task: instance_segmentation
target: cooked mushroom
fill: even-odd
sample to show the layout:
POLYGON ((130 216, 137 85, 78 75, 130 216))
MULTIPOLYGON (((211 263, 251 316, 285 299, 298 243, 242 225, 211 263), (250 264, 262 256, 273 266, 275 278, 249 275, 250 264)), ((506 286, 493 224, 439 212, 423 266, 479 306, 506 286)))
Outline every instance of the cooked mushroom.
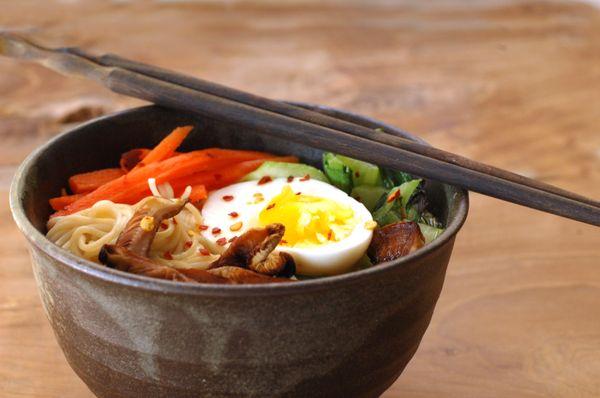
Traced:
POLYGON ((174 268, 167 266, 157 264, 148 258, 144 257, 132 252, 126 248, 115 245, 105 245, 100 254, 100 261, 120 270, 140 275, 169 280, 185 282, 218 283, 228 283, 228 280, 217 275, 212 274, 204 270, 200 270, 192 275, 188 276, 174 268))
POLYGON ((211 264, 210 268, 213 269, 226 266, 235 266, 249 269, 262 274, 269 275, 292 276, 295 272, 295 264, 292 256, 287 253, 279 252, 273 252, 283 237, 285 230, 284 224, 272 223, 263 228, 253 228, 243 234, 230 244, 227 250, 222 254, 220 258, 211 264))
POLYGON ((179 213, 185 205, 185 201, 179 200, 167 205, 154 208, 147 206, 142 207, 136 211, 119 236, 115 244, 117 246, 126 248, 131 252, 143 257, 147 257, 152 243, 161 224, 165 220, 173 217, 179 213))
POLYGON ((289 253, 281 252, 273 252, 264 261, 250 264, 249 267, 252 270, 261 274, 270 275, 274 275, 282 277, 290 277, 295 275, 296 270, 294 258, 289 253))
MULTIPOLYGON (((156 264, 148 258, 150 247, 162 221, 178 214, 185 205, 186 201, 177 201, 170 204, 156 208, 145 206, 137 210, 129 221, 117 240, 115 244, 104 245, 99 254, 99 261, 111 267, 128 272, 146 276, 170 280, 190 282, 194 281, 171 267, 156 264)), ((208 273, 207 280, 217 280, 208 273)))
POLYGON ((202 282, 202 280, 198 280, 198 278, 205 278, 204 273, 207 273, 213 277, 223 279, 229 284, 247 284, 283 282, 291 282, 292 280, 288 278, 280 278, 258 273, 251 270, 234 266, 222 266, 207 271, 195 269, 189 269, 181 270, 181 272, 190 278, 202 282))
POLYGON ((293 275, 295 269, 293 260, 289 254, 272 252, 283 236, 284 228, 282 224, 275 224, 262 228, 250 230, 233 243, 220 259, 214 263, 211 270, 192 269, 181 270, 158 264, 148 258, 149 250, 160 225, 165 220, 178 214, 185 205, 185 201, 178 201, 156 208, 145 206, 136 211, 115 243, 104 245, 99 256, 100 262, 123 271, 163 279, 186 282, 235 284, 246 283, 268 283, 290 281, 289 279, 270 277, 278 273, 287 276, 293 275))
POLYGON ((368 255, 374 263, 379 263, 393 260, 406 255, 416 250, 424 245, 424 239, 417 223, 413 222, 399 222, 375 229, 371 243, 368 250, 368 255))

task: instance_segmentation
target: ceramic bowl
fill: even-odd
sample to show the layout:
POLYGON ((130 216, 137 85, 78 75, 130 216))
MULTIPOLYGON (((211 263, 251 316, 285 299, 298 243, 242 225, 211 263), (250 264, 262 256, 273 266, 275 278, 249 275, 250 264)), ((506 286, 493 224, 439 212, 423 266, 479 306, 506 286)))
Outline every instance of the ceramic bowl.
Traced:
MULTIPOLYGON (((426 188, 434 212, 447 226, 446 231, 434 242, 404 258, 347 274, 286 284, 258 285, 193 285, 153 279, 106 268, 78 257, 56 246, 45 238, 45 224, 50 212, 47 199, 57 195, 71 174, 116 165, 121 153, 131 148, 153 146, 176 125, 193 124, 199 128, 182 150, 213 146, 262 150, 280 154, 297 154, 304 162, 319 165, 322 150, 284 141, 235 125, 151 106, 126 111, 94 120, 56 137, 27 158, 17 171, 11 190, 11 208, 17 224, 29 242, 34 273, 45 312, 70 366, 98 397, 376 397, 388 388, 399 376, 415 352, 430 321, 443 284, 455 237, 467 215, 468 199, 466 191, 447 185, 428 181, 426 188)), ((374 120, 327 108, 303 105, 328 114, 413 139, 410 135, 374 120)))

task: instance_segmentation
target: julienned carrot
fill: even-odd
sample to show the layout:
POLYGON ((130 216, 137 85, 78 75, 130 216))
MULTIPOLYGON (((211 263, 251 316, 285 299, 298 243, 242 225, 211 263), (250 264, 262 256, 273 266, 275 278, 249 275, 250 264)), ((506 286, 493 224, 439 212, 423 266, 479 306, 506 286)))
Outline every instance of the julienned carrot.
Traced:
POLYGON ((58 211, 63 210, 66 206, 71 204, 73 203, 84 195, 80 194, 76 194, 72 195, 65 195, 49 199, 49 203, 53 210, 58 211))
POLYGON ((215 190, 237 182, 249 173, 255 170, 266 161, 273 161, 293 163, 298 163, 298 158, 290 155, 285 157, 274 157, 261 159, 251 160, 229 165, 223 168, 198 172, 182 178, 169 180, 169 182, 173 188, 176 194, 180 194, 184 190, 186 186, 204 185, 208 191, 215 190))
POLYGON ((206 170, 218 167, 222 167, 233 162, 238 162, 269 155, 258 152, 235 151, 216 149, 197 151, 179 155, 163 161, 150 164, 144 167, 135 169, 126 175, 101 187, 97 190, 87 195, 53 216, 57 216, 69 214, 91 206, 98 201, 105 199, 120 203, 133 204, 150 194, 147 184, 148 178, 155 177, 158 184, 170 181, 171 179, 191 174, 195 170, 206 170))
POLYGON ((267 153, 252 151, 231 150, 216 148, 211 148, 177 155, 159 162, 155 162, 133 170, 125 175, 103 185, 94 191, 79 199, 61 211, 54 213, 52 217, 67 215, 89 207, 100 200, 111 200, 115 202, 133 204, 148 195, 147 179, 156 178, 158 184, 188 176, 197 172, 223 167, 229 164, 264 158, 272 158, 273 156, 267 153))
MULTIPOLYGON (((119 192, 117 192, 109 199, 118 203, 122 203, 133 204, 145 197, 151 194, 147 183, 147 179, 128 185, 126 190, 119 192)), ((195 168, 199 170, 219 170, 232 164, 238 163, 248 159, 242 159, 229 158, 213 161, 209 167, 199 168, 201 167, 195 168)), ((158 184, 169 182, 173 180, 172 176, 177 175, 175 172, 174 174, 172 169, 159 174, 154 178, 158 184)), ((184 181, 188 176, 184 174, 182 178, 184 181)), ((179 195, 184 191, 182 190, 176 193, 179 195)))
POLYGON ((122 154, 119 163, 121 168, 125 173, 130 171, 139 163, 144 159, 151 150, 146 148, 137 148, 126 152, 122 154))
POLYGON ((191 153, 187 153, 176 156, 159 163, 162 167, 153 175, 159 183, 170 182, 175 179, 184 178, 194 173, 217 168, 221 168, 232 164, 251 160, 273 158, 274 156, 267 153, 255 151, 232 150, 220 149, 211 149, 202 151, 195 151, 204 153, 209 159, 197 159, 196 155, 187 160, 184 156, 191 153))
POLYGON ((111 181, 124 175, 124 172, 119 168, 108 168, 74 175, 70 177, 68 183, 73 193, 77 194, 90 192, 111 181))
POLYGON ((206 188, 204 185, 195 185, 191 187, 192 190, 190 196, 189 195, 189 200, 191 203, 195 203, 200 201, 206 199, 208 195, 206 188))
POLYGON ((153 163, 158 162, 173 156, 176 150, 192 130, 194 126, 184 126, 182 127, 177 127, 149 152, 136 167, 141 167, 153 163))
MULTIPOLYGON (((151 194, 147 184, 147 179, 128 187, 128 190, 117 193, 111 200, 118 203, 125 203, 132 204, 151 194)), ((199 185, 188 180, 189 176, 194 173, 184 172, 182 175, 182 170, 176 169, 175 165, 163 172, 159 172, 154 177, 157 184, 168 183, 172 181, 181 181, 183 185, 180 189, 174 189, 177 196, 181 195, 187 185, 199 185), (175 176, 181 175, 180 178, 175 176)), ((253 161, 242 157, 229 157, 221 159, 213 159, 209 167, 197 167, 196 170, 203 170, 198 173, 211 171, 216 172, 221 171, 231 166, 239 163, 253 161)), ((252 171, 265 161, 273 159, 272 157, 259 159, 251 168, 245 170, 252 171)), ((242 176, 247 174, 242 171, 240 176, 233 179, 225 179, 222 181, 231 181, 230 183, 236 182, 242 176)))

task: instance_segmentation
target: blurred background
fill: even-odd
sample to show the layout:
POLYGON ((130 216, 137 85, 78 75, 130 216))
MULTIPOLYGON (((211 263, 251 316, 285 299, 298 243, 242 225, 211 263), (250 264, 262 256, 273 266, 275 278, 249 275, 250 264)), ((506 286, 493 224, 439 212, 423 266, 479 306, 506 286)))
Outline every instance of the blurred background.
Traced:
MULTIPOLYGON (((418 135, 438 147, 498 166, 598 199, 600 195, 600 2, 479 0, 401 1, 76 1, 0 1, 0 28, 19 32, 50 46, 79 46, 96 53, 111 52, 270 97, 325 104, 377 118, 418 135)), ((444 288, 429 329, 414 359, 385 397, 600 397, 600 235, 596 228, 471 193, 471 214, 457 240, 444 288)), ((0 251, 4 260, 0 272, 0 397, 88 397, 92 395, 68 367, 46 321, 35 288, 25 244, 11 220, 7 195, 14 170, 29 152, 59 132, 94 117, 143 104, 111 93, 89 81, 64 78, 39 66, 0 57, 0 232, 0 251)))

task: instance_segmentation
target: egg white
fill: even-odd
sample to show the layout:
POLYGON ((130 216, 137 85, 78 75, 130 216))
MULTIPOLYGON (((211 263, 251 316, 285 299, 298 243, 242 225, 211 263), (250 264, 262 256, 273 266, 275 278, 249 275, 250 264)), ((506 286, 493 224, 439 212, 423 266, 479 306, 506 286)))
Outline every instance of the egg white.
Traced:
MULTIPOLYGON (((349 236, 339 241, 326 242, 320 245, 305 247, 292 247, 285 245, 279 245, 278 250, 289 253, 295 260, 298 274, 312 276, 333 275, 349 271, 365 253, 370 243, 372 236, 372 230, 366 227, 366 222, 373 220, 370 212, 359 202, 342 191, 329 184, 312 179, 304 181, 297 177, 290 183, 284 178, 279 178, 267 183, 259 185, 257 181, 251 181, 233 184, 210 193, 202 211, 204 223, 208 228, 201 233, 208 239, 215 242, 220 238, 224 238, 228 241, 235 236, 239 236, 250 228, 261 226, 259 215, 272 199, 280 193, 285 185, 289 185, 294 192, 300 192, 304 194, 329 199, 341 204, 348 206, 353 210, 356 221, 356 225, 349 236), (236 231, 231 231, 231 226, 242 221, 242 227, 236 231), (255 194, 261 193, 264 200, 258 200, 255 194), (214 227, 220 228, 220 233, 212 233, 214 227), (237 217, 229 216, 233 212, 237 212, 237 217)), ((229 245, 220 246, 223 250, 229 245)))

